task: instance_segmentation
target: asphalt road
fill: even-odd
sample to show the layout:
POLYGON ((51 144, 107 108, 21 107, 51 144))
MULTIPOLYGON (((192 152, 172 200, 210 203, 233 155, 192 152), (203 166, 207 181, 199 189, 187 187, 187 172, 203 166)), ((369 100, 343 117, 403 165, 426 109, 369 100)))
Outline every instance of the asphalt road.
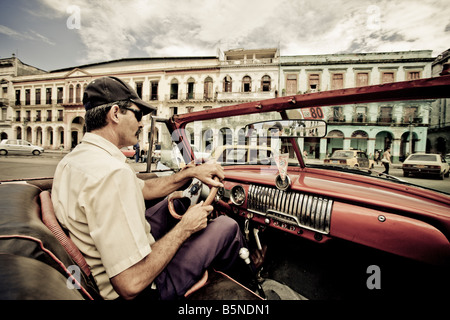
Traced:
MULTIPOLYGON (((4 156, 0 156, 0 180, 5 180, 24 179, 32 177, 53 177, 57 164, 65 154, 57 151, 55 152, 46 152, 39 156, 18 156, 12 155, 4 156)), ((431 178, 415 177, 403 177, 403 173, 400 166, 397 164, 390 169, 390 174, 408 182, 422 186, 450 193, 450 178, 444 178, 444 180, 440 180, 431 178)), ((136 163, 130 159, 128 161, 135 170, 137 172, 146 170, 146 163, 136 163)), ((375 171, 383 171, 385 168, 380 165, 375 167, 375 171)))
MULTIPOLYGON (((53 177, 57 165, 66 153, 56 152, 46 152, 38 156, 18 156, 16 155, 0 156, 0 181, 5 180, 10 180, 32 178, 53 177)), ((136 163, 130 159, 127 160, 134 169, 137 172, 146 170, 146 163, 136 163)))
MULTIPOLYGON (((440 180, 436 178, 420 177, 403 177, 403 171, 400 166, 401 165, 396 164, 393 168, 390 168, 390 175, 398 178, 413 184, 429 188, 434 189, 448 193, 450 193, 450 178, 444 178, 444 180, 440 180)), ((374 169, 381 172, 384 171, 384 167, 380 166, 376 166, 374 169)))

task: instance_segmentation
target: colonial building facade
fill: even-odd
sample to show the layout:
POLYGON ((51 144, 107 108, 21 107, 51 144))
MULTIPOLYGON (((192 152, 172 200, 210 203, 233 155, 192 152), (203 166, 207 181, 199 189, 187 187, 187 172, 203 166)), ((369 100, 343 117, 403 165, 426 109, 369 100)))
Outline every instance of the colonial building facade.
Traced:
MULTIPOLYGON (((334 150, 351 148, 365 150, 368 155, 374 155, 387 147, 391 147, 394 161, 404 158, 408 153, 426 151, 428 119, 431 101, 357 104, 331 107, 325 117, 329 125, 327 137, 316 141, 312 141, 305 145, 305 149, 312 157, 322 159, 331 154, 334 150)), ((305 56, 281 56, 281 86, 283 93, 288 95, 373 85, 381 85, 385 83, 431 77, 431 65, 434 60, 431 55, 431 51, 413 51, 405 52, 354 54, 317 55, 305 56)))
MULTIPOLYGON (((428 136, 428 144, 431 152, 445 154, 450 153, 450 99, 438 99, 432 103, 432 107, 430 113, 430 118, 428 136)), ((449 68, 450 60, 450 48, 437 57, 432 64, 432 76, 435 77, 439 76, 443 71, 450 72, 449 68)))
MULTIPOLYGON (((46 72, 29 66, 19 73, 14 65, 25 65, 14 57, 9 59, 9 66, 0 64, 1 103, 0 135, 4 138, 21 138, 48 149, 58 149, 71 150, 82 138, 85 112, 81 102, 84 90, 88 83, 94 79, 105 75, 120 77, 134 87, 141 98, 158 108, 157 116, 167 118, 173 115, 240 103, 266 99, 284 95, 303 94, 311 92, 380 84, 432 76, 433 59, 430 51, 302 56, 280 56, 278 49, 266 49, 250 50, 238 49, 218 52, 218 56, 159 58, 136 58, 115 60, 46 72)), ((410 152, 427 151, 427 132, 432 101, 419 102, 336 106, 325 117, 329 124, 327 138, 309 142, 303 147, 316 158, 323 158, 334 150, 351 147, 366 150, 368 154, 392 145, 395 161, 410 152)), ((205 136, 205 130, 210 130, 211 139, 223 134, 230 138, 229 143, 238 141, 232 124, 225 124, 219 128, 203 128, 201 132, 192 132, 194 136, 205 136)), ((149 116, 145 116, 141 143, 147 143, 151 124, 149 116)))

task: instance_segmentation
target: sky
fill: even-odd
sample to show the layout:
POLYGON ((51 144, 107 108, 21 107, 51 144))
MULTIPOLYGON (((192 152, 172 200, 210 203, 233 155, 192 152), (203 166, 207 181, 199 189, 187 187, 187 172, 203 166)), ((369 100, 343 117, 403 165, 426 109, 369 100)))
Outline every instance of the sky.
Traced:
POLYGON ((0 0, 0 58, 11 57, 13 53, 24 63, 49 71, 117 59, 143 57, 217 56, 218 49, 224 50, 235 49, 278 48, 282 56, 348 53, 383 52, 418 50, 432 50, 432 55, 436 56, 450 48, 450 0, 234 0, 4 0, 0 0))

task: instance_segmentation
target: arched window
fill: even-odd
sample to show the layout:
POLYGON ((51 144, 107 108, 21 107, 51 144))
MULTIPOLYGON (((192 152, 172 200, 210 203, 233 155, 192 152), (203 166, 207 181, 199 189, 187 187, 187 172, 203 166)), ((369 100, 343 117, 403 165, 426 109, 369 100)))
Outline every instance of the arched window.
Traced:
POLYGON ((178 81, 177 79, 173 79, 171 82, 170 89, 170 99, 173 100, 177 100, 178 98, 178 81))
POLYGON ((69 97, 68 101, 69 103, 73 103, 74 101, 73 97, 74 95, 74 88, 72 84, 69 87, 69 97))
POLYGON ((195 98, 194 94, 195 82, 195 81, 192 77, 188 79, 187 84, 187 94, 186 98, 189 99, 193 99, 195 98))
POLYGON ((207 100, 212 99, 213 97, 213 81, 211 77, 207 77, 204 82, 204 99, 207 100))
POLYGON ((76 87, 76 103, 80 103, 81 101, 81 88, 80 84, 77 84, 76 87))
POLYGON ((242 91, 245 92, 251 92, 252 83, 251 82, 251 77, 249 76, 245 76, 243 79, 243 84, 242 91))
POLYGON ((359 130, 357 130, 353 132, 351 136, 353 138, 368 139, 368 135, 365 131, 359 130))
POLYGON ((266 75, 262 77, 261 82, 261 87, 262 91, 271 91, 271 80, 270 76, 266 75))
POLYGON ((230 76, 226 76, 225 78, 224 76, 223 83, 223 92, 232 92, 232 78, 230 76))

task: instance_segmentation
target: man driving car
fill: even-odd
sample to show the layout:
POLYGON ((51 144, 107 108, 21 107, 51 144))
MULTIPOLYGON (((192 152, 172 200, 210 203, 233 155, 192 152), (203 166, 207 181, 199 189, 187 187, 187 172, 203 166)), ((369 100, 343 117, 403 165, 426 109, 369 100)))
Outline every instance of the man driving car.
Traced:
POLYGON ((213 180, 217 176, 221 181, 224 177, 224 170, 219 164, 211 163, 190 167, 173 175, 143 181, 137 177, 134 171, 126 162, 126 158, 119 149, 136 143, 143 125, 142 117, 155 109, 139 98, 134 89, 120 79, 113 77, 102 77, 91 82, 85 89, 83 103, 86 110, 85 120, 86 132, 80 144, 59 163, 55 173, 52 191, 52 200, 58 220, 70 233, 71 238, 83 254, 90 267, 103 298, 108 299, 124 298, 131 299, 150 289, 159 299, 175 299, 181 296, 199 279, 210 265, 222 270, 232 267, 245 241, 236 222, 228 217, 222 216, 207 223, 207 216, 213 209, 212 205, 204 206, 201 202, 186 209, 181 201, 176 202, 176 210, 187 211, 178 222, 168 214, 167 198, 147 210, 144 200, 164 198, 195 178, 210 186, 217 187, 223 184, 213 180))

